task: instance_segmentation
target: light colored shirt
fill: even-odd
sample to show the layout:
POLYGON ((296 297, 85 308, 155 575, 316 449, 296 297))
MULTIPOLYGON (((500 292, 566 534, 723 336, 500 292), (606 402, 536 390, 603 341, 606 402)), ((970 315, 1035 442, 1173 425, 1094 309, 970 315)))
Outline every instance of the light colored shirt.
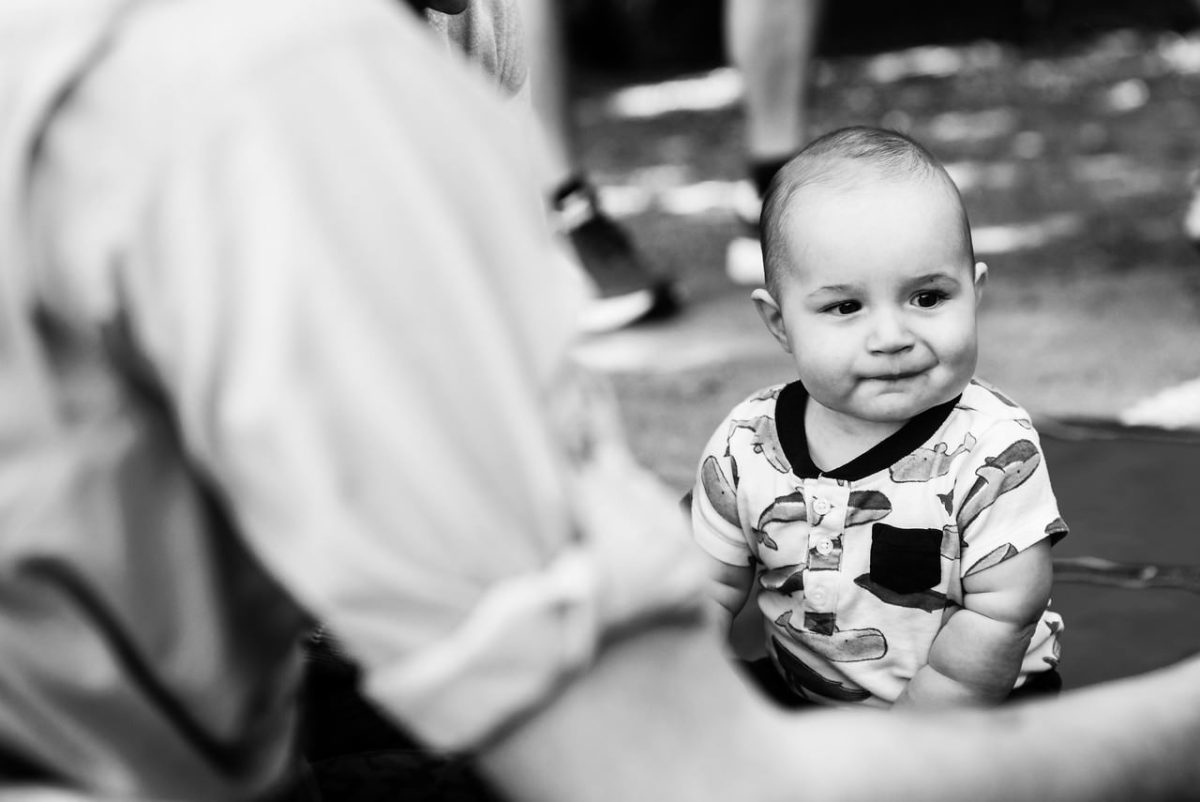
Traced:
POLYGON ((466 8, 461 14, 451 15, 435 11, 425 11, 427 22, 452 46, 451 50, 463 53, 496 82, 504 94, 511 96, 527 95, 529 72, 525 33, 517 0, 469 0, 466 8))
MULTIPOLYGON (((580 277, 554 259, 513 117, 484 79, 451 60, 414 15, 385 0, 186 0, 132 4, 113 0, 17 0, 0 9, 0 108, 28 109, 6 117, 1 157, 0 368, 6 385, 0 416, 0 749, 44 771, 50 781, 105 794, 194 800, 250 799, 282 783, 293 757, 299 635, 313 619, 329 624, 363 667, 366 694, 423 740, 439 748, 469 748, 546 700, 588 662, 608 625, 691 601, 631 593, 624 577, 639 558, 635 511, 598 515, 596 498, 620 498, 632 485, 673 516, 673 499, 632 469, 604 413, 610 404, 571 371, 567 357, 584 291, 580 277)), ((683 539, 660 552, 662 561, 688 562, 683 539)))
MULTIPOLYGON (((926 660, 947 609, 963 603, 962 578, 995 565, 1048 537, 1055 541, 1068 533, 1053 494, 1038 438, 1027 412, 999 392, 973 380, 957 399, 918 415, 896 433, 844 466, 822 472, 811 462, 804 433, 805 392, 799 383, 766 388, 737 405, 713 434, 701 459, 692 507, 694 538, 707 553, 730 566, 755 565, 767 650, 782 675, 799 696, 822 702, 889 706, 926 660)), ((1057 666, 1062 617, 1048 610, 1041 616, 1016 683, 1057 666)))

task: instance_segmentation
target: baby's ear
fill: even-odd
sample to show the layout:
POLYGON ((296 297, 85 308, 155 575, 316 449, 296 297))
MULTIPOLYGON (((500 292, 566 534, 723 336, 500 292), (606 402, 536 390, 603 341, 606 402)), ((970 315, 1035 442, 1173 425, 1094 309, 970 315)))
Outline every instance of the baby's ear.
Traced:
POLYGON ((780 307, 769 291, 764 288, 760 288, 753 291, 751 298, 755 305, 759 314, 769 331, 786 353, 791 353, 791 348, 786 331, 786 327, 780 307))
POLYGON ((977 292, 982 289, 982 287, 986 282, 988 270, 987 264, 981 261, 974 264, 974 280, 977 292))

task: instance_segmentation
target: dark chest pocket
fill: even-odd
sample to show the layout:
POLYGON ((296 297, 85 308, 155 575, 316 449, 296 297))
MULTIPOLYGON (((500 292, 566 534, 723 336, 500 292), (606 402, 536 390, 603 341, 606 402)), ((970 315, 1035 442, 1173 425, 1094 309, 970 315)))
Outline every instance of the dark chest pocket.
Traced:
POLYGON ((870 562, 870 572, 873 582, 898 593, 912 593, 933 588, 939 584, 941 576, 940 550, 942 539, 942 531, 935 529, 901 528, 882 523, 874 523, 872 531, 872 540, 870 562))

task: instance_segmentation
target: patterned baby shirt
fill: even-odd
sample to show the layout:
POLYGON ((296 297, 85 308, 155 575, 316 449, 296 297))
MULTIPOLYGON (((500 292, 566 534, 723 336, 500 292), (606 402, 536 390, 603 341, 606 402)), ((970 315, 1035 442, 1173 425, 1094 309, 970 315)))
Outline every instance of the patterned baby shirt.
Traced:
MULTIPOLYGON (((994 388, 974 379, 959 397, 919 414, 893 435, 845 465, 823 473, 811 462, 804 431, 805 389, 797 382, 765 388, 737 405, 713 434, 701 459, 692 502, 693 537, 704 550, 721 563, 754 566, 768 652, 783 677, 799 695, 817 702, 890 706, 923 664, 947 612, 962 602, 962 578, 1000 563, 1049 536, 1052 544, 1068 533, 1054 497, 1037 435, 1027 412, 994 388)), ((1016 684, 1058 665, 1062 617, 1047 609, 1038 624, 1016 684)))

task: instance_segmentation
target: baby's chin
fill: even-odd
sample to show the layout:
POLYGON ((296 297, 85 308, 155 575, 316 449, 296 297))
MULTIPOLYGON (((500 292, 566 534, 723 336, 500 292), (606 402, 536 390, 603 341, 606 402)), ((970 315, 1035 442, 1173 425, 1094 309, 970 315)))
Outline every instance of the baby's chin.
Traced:
POLYGON ((884 393, 850 404, 851 408, 844 411, 854 417, 876 424, 902 424, 915 417, 956 397, 962 390, 951 392, 925 393, 916 394, 884 393))
POLYGON ((862 406, 849 412, 850 415, 870 424, 891 424, 902 425, 926 410, 931 405, 915 404, 873 404, 862 406))

